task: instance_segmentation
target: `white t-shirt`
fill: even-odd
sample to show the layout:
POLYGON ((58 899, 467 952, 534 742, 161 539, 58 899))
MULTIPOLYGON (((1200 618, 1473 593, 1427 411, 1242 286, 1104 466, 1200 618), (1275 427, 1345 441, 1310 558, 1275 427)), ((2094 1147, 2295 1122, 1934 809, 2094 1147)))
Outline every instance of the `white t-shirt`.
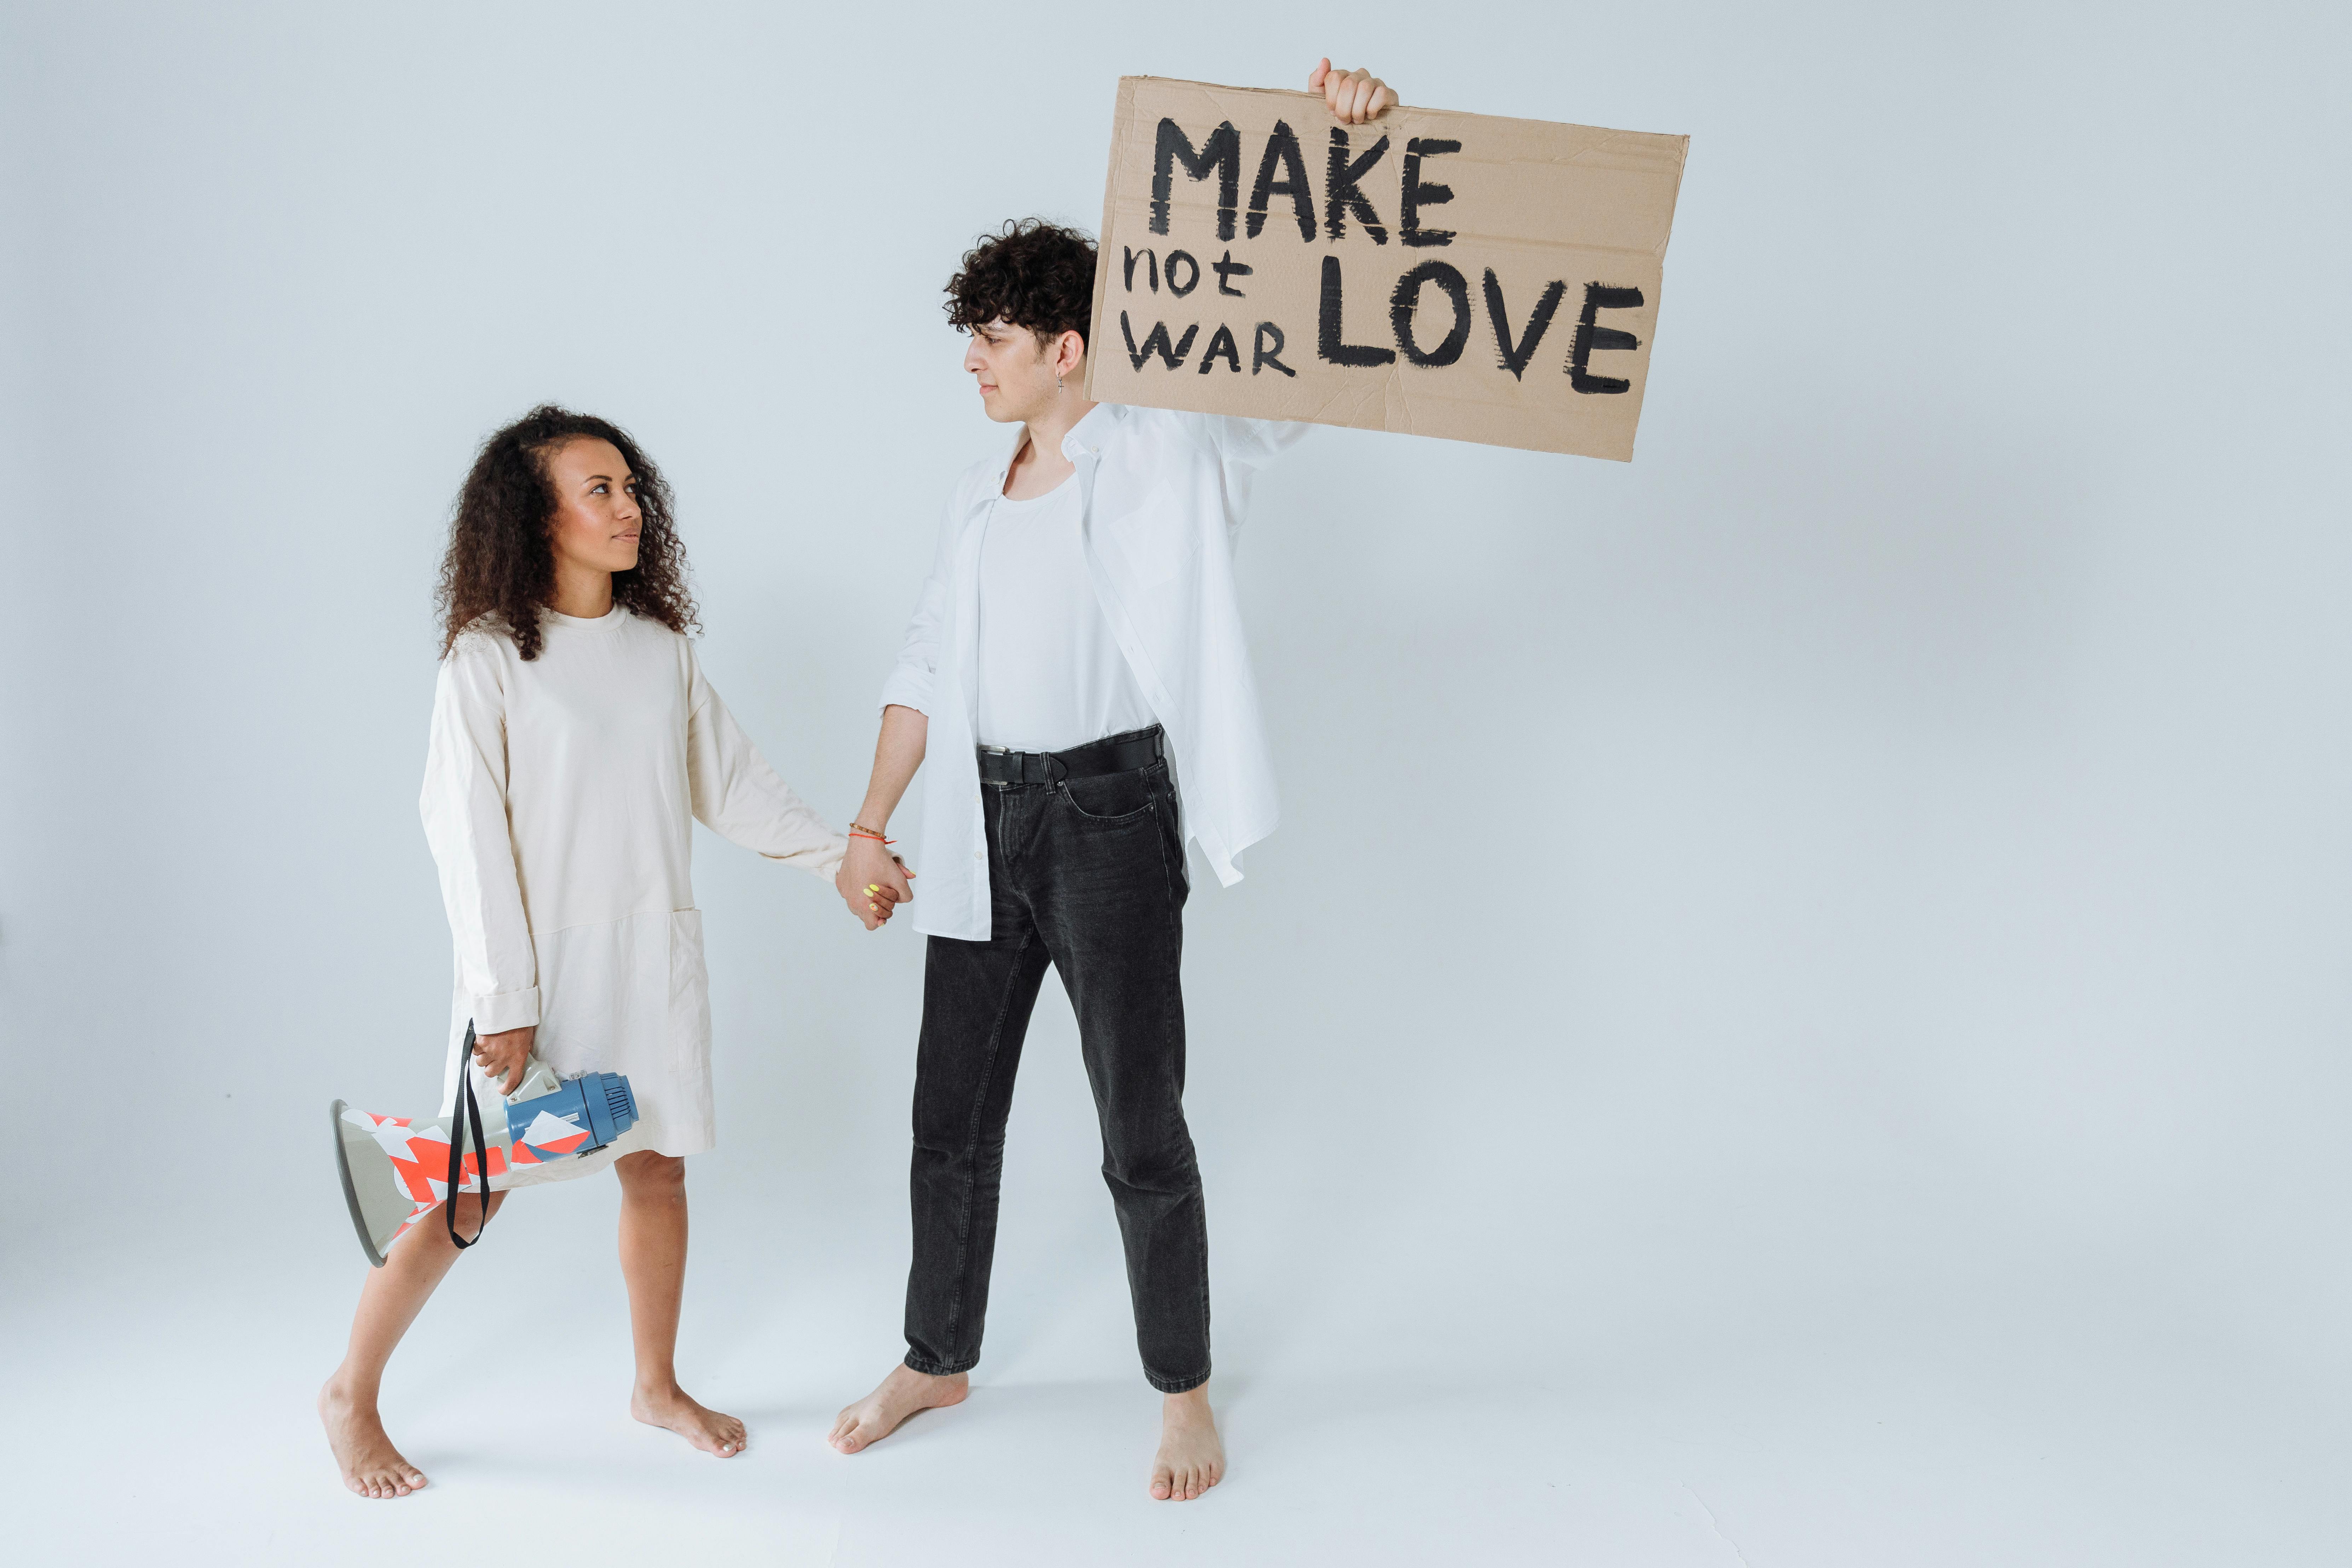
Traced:
POLYGON ((977 738, 981 745, 1030 752, 1063 751, 1119 732, 1148 728, 1156 721, 1114 637, 1088 576, 1082 542, 1079 487, 1075 475, 1044 496, 1023 500, 995 498, 986 523, 979 563, 977 738))

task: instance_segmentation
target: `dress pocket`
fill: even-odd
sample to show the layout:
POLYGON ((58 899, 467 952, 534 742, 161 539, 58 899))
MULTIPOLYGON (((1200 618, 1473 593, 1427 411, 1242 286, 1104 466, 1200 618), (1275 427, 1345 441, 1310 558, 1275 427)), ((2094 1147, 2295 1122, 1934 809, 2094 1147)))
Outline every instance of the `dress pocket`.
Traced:
POLYGON ((667 1046, 673 1062, 681 1069, 707 1071, 710 1021, 701 918, 698 909, 674 910, 669 917, 669 969, 667 1027, 667 1046))

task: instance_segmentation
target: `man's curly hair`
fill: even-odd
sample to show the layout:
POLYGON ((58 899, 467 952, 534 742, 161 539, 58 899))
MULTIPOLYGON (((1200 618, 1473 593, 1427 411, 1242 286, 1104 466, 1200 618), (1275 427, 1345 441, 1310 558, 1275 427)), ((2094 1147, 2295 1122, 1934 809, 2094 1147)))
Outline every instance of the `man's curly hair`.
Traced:
POLYGON ((543 644, 540 611, 553 596, 555 572, 550 525, 559 503, 545 461, 555 449, 573 438, 596 437, 614 445, 635 477, 641 523, 637 566, 612 575, 615 603, 682 634, 697 628, 697 609, 688 588, 686 556, 674 525, 672 494, 656 467, 624 430, 604 420, 547 404, 492 434, 482 445, 458 496, 436 593, 445 658, 462 633, 488 616, 509 632, 524 661, 535 660, 543 644))
POLYGON ((1089 331, 1097 250, 1091 238, 1077 230, 1033 218, 1007 222, 999 232, 982 236, 962 258, 960 271, 948 282, 945 309, 951 325, 967 331, 1000 318, 1035 335, 1042 345, 1072 330, 1086 341, 1089 331))

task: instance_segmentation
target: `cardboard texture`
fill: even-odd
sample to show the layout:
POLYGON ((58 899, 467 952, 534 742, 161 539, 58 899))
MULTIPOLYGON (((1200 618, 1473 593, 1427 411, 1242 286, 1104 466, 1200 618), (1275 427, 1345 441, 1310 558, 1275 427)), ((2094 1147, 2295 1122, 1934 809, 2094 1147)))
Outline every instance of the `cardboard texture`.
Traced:
POLYGON ((1337 126, 1319 95, 1129 76, 1119 85, 1102 224, 1086 393, 1095 400, 1361 427, 1629 460, 1633 450, 1686 138, 1397 106, 1368 126, 1337 126))

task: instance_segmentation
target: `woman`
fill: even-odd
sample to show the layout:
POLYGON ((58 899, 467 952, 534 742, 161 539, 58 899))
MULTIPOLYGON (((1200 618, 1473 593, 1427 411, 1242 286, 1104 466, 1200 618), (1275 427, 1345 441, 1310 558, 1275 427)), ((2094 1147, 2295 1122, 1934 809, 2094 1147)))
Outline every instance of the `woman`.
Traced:
MULTIPOLYGON (((707 988, 699 920, 689 885, 691 816, 760 855, 830 879, 846 847, 767 765, 702 677, 688 631, 697 624, 667 487, 625 433, 603 420, 545 405, 489 437, 459 496, 439 590, 444 641, 421 806, 456 943, 457 973, 444 1110, 456 1106, 470 1023, 478 1097, 513 1091, 533 1050, 562 1078, 599 1069, 628 1075, 640 1113, 635 1127, 601 1152, 516 1172, 510 1184, 567 1179, 612 1166, 621 1181, 620 1257, 630 1303, 636 1365, 630 1413, 723 1458, 744 1447, 742 1422, 702 1406, 677 1385, 673 1363, 688 1237, 683 1158, 714 1146, 707 988)), ((320 1394, 320 1410, 347 1487, 373 1499, 405 1496, 426 1482, 383 1433, 375 1399, 388 1356, 457 1256, 446 1225, 415 1223, 363 1287, 345 1360, 320 1394)))

